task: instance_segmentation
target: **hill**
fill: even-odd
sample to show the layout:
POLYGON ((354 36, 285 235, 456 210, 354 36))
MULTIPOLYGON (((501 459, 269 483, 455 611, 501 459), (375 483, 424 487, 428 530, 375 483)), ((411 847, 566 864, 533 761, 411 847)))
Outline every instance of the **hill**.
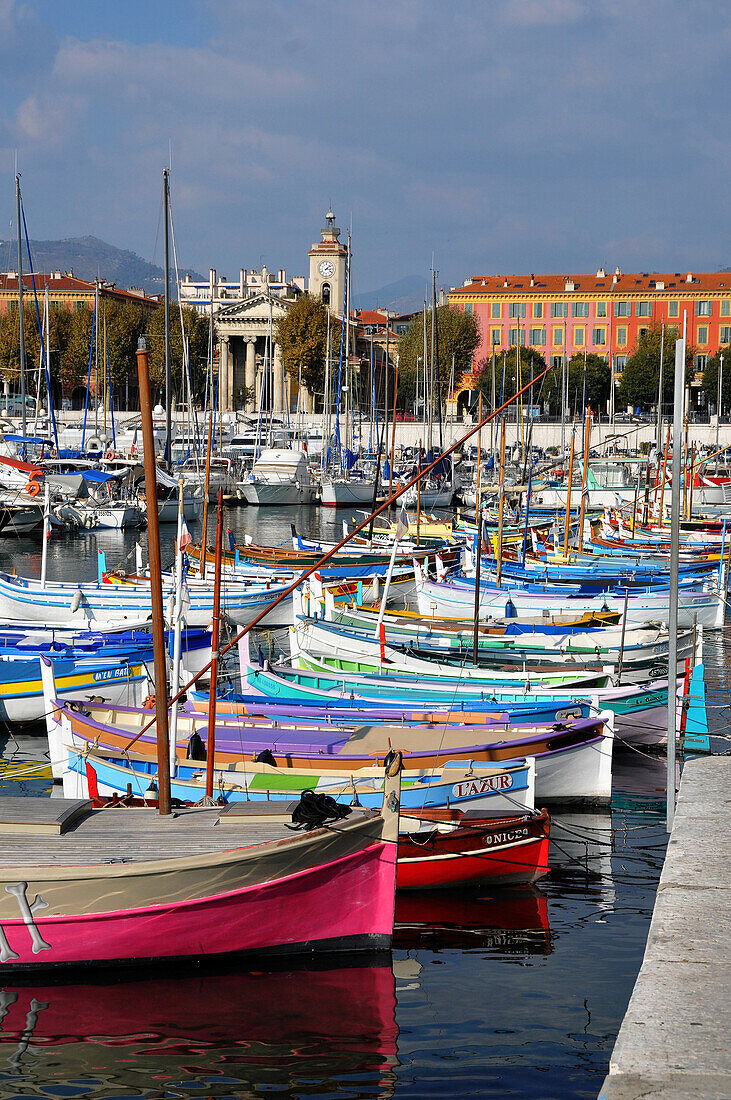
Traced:
MULTIPOLYGON (((77 277, 90 281, 99 277, 115 284, 121 289, 140 287, 148 294, 163 293, 164 273, 162 268, 143 259, 132 251, 121 249, 92 236, 46 241, 30 241, 30 247, 35 270, 43 273, 55 270, 67 271, 72 270, 77 277)), ((14 241, 0 241, 0 255, 3 264, 13 268, 16 262, 16 245, 14 241)), ((188 273, 197 281, 203 277, 190 269, 181 269, 181 277, 188 273)), ((27 263, 27 256, 24 249, 24 267, 27 263)))

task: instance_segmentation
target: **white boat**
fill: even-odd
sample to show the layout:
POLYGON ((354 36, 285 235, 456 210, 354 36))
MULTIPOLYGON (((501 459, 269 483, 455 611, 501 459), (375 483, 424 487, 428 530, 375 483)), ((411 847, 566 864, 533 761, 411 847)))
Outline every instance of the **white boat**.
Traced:
MULTIPOLYGON (((622 614, 624 610, 624 596, 605 593, 594 595, 559 594, 555 592, 528 592, 484 586, 479 593, 479 616, 508 616, 563 615, 574 611, 579 614, 590 612, 615 611, 622 614)), ((429 617, 463 619, 474 615, 475 594, 473 585, 430 581, 421 577, 417 562, 415 569, 419 613, 429 617)), ((725 615, 725 602, 718 592, 709 587, 680 591, 678 627, 688 629, 696 625, 712 628, 722 628, 725 615)), ((658 622, 667 624, 669 613, 669 591, 659 592, 631 592, 627 604, 627 621, 635 623, 658 622)))
MULTIPOLYGON (((76 624, 100 629, 100 622, 122 624, 137 624, 152 615, 150 583, 111 584, 97 581, 76 584, 46 581, 45 587, 36 579, 0 574, 0 619, 7 621, 30 621, 48 624, 76 624)), ((222 589, 222 610, 229 620, 239 626, 246 625, 277 598, 285 586, 252 584, 225 579, 222 589)), ((213 586, 209 583, 190 580, 188 584, 190 606, 185 615, 186 626, 206 626, 211 622, 213 610, 213 586)), ((271 622, 266 619, 266 626, 285 625, 291 621, 291 606, 281 612, 283 601, 275 610, 271 622)), ((173 591, 173 578, 168 574, 163 581, 163 599, 169 599, 173 591)))
POLYGON ((312 503, 315 493, 307 463, 307 457, 303 451, 286 448, 266 448, 255 463, 249 479, 241 482, 241 489, 248 504, 258 506, 295 505, 312 503))
POLYGON ((322 477, 321 490, 321 505, 334 507, 343 506, 356 506, 371 505, 374 493, 374 484, 373 480, 360 479, 353 477, 334 477, 330 474, 322 477))
POLYGON ((138 528, 146 525, 146 515, 139 506, 130 502, 112 502, 102 505, 89 501, 77 501, 55 506, 51 511, 51 523, 85 530, 108 529, 119 530, 127 528, 138 528))

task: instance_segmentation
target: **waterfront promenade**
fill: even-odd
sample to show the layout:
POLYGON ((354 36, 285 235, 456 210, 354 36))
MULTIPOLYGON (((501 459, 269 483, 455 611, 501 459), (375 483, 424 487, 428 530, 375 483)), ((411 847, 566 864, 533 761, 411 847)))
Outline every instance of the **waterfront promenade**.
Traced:
POLYGON ((727 824, 731 801, 731 757, 716 756, 688 761, 683 772, 675 820, 658 889, 644 959, 610 1061, 610 1072, 599 1095, 600 1100, 675 1100, 692 1097, 696 1100, 714 1100, 731 1096, 731 892, 728 887, 731 846, 727 824))

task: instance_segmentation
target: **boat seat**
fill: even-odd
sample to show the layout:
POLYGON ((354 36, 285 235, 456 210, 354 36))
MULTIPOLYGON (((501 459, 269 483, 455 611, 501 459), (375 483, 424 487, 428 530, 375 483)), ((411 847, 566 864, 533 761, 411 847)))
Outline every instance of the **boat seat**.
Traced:
POLYGON ((242 824, 247 825, 252 822, 269 822, 285 818, 289 822, 295 807, 299 804, 299 800, 288 801, 280 800, 254 800, 232 802, 222 807, 219 812, 219 820, 228 825, 242 824))
POLYGON ((89 800, 51 799, 44 797, 26 797, 0 796, 0 835, 17 833, 47 835, 62 835, 74 824, 91 812, 93 803, 89 800))

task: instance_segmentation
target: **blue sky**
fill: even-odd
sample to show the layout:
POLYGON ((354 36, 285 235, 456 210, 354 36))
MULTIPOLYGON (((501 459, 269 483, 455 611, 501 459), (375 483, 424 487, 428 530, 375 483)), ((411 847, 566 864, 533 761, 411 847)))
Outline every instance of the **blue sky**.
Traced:
POLYGON ((619 266, 624 270, 712 270, 731 265, 728 210, 731 7, 711 0, 420 0, 271 0, 255 3, 244 0, 0 0, 0 170, 5 181, 0 236, 9 236, 16 152, 19 159, 29 232, 38 239, 93 234, 160 263, 158 225, 162 169, 172 146, 172 196, 179 261, 204 272, 212 266, 234 278, 240 267, 286 267, 290 274, 306 273, 307 254, 331 202, 343 230, 352 222, 354 290, 368 291, 410 274, 427 277, 433 253, 440 283, 456 284, 473 273, 584 271, 619 266))

